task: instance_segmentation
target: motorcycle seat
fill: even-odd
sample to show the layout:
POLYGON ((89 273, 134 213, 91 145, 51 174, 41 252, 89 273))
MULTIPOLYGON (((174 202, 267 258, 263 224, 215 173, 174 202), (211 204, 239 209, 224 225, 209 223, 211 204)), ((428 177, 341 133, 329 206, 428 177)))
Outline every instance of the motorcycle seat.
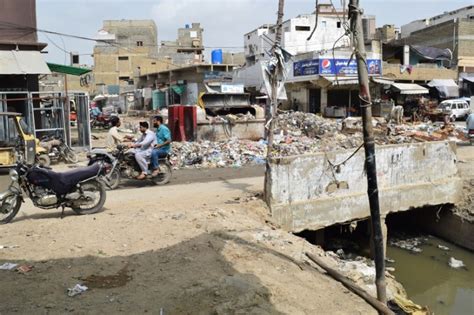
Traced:
POLYGON ((101 166, 97 163, 90 166, 77 169, 71 171, 63 172, 54 172, 54 171, 41 168, 38 168, 35 170, 40 171, 50 179, 50 180, 47 186, 54 191, 59 194, 65 194, 70 192, 75 185, 82 181, 95 176, 99 173, 101 166))

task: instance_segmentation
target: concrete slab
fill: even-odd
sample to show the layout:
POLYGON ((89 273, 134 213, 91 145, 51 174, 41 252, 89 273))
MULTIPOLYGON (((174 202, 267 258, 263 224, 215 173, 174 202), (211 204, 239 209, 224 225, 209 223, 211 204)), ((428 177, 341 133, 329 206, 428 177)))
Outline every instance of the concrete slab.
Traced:
MULTIPOLYGON (((370 212, 367 195, 367 181, 364 169, 365 153, 361 150, 344 164, 338 165, 352 154, 353 150, 343 150, 341 151, 271 159, 265 187, 267 203, 276 222, 289 231, 297 232, 307 229, 314 230, 335 224, 368 217, 370 212)), ((376 155, 380 202, 382 215, 397 211, 403 211, 422 206, 452 203, 459 201, 462 191, 462 185, 456 165, 456 146, 448 142, 426 142, 421 143, 380 146, 376 147, 376 155)))

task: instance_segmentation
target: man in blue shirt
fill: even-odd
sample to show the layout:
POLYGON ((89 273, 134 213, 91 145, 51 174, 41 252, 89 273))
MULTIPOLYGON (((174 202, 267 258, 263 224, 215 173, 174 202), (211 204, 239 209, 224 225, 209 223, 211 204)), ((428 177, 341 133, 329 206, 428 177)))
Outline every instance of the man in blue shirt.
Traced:
POLYGON ((156 129, 156 141, 157 143, 154 148, 151 156, 152 176, 157 176, 160 172, 159 163, 159 159, 165 157, 169 154, 171 147, 171 135, 170 131, 167 126, 163 125, 163 116, 155 116, 153 120, 153 124, 156 129))

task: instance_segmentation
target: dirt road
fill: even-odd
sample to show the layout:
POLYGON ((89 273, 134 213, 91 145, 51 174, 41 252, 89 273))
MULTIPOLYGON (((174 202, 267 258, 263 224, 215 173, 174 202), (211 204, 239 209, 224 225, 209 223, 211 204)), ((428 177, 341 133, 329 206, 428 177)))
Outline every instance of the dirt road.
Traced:
POLYGON ((86 216, 75 216, 69 211, 64 219, 59 219, 59 211, 43 211, 35 209, 27 201, 14 223, 1 226, 0 245, 18 245, 16 248, 0 249, 0 265, 6 262, 33 265, 33 269, 26 274, 10 271, 0 270, 2 281, 0 288, 0 313, 24 313, 55 314, 68 312, 81 313, 117 313, 190 314, 376 314, 367 304, 327 276, 305 265, 297 264, 303 260, 303 252, 309 251, 322 256, 322 251, 302 239, 270 225, 267 210, 262 201, 254 196, 262 190, 263 181, 261 177, 196 183, 112 191, 108 193, 106 208, 98 214, 86 216), (68 297, 65 290, 79 283, 87 285, 90 289, 76 297, 68 297))

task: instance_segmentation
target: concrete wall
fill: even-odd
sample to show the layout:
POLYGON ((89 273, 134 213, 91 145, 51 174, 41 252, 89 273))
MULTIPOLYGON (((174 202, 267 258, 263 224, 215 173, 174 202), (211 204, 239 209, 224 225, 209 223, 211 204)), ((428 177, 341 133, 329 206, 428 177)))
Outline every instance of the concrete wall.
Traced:
MULTIPOLYGON (((273 217, 276 222, 289 231, 298 232, 306 229, 315 230, 335 224, 369 217, 369 207, 367 195, 367 181, 364 170, 364 153, 361 149, 356 155, 338 168, 332 169, 328 161, 336 164, 345 160, 354 150, 343 151, 272 159, 266 176, 265 195, 273 217)), ((402 211, 421 206, 454 203, 459 200, 462 186, 457 172, 455 146, 447 142, 422 143, 380 146, 376 148, 377 169, 381 210, 383 215, 397 211, 402 211)))
POLYGON ((383 76, 394 80, 421 81, 430 82, 433 78, 442 79, 450 79, 457 80, 458 76, 457 71, 453 69, 449 69, 441 67, 438 67, 434 64, 419 64, 412 67, 411 74, 406 71, 400 73, 401 64, 397 64, 383 63, 382 70, 383 76))
POLYGON ((255 140, 255 141, 259 140, 263 138, 265 129, 264 127, 265 121, 260 119, 243 122, 237 122, 233 125, 226 124, 222 123, 218 123, 198 122, 198 140, 222 141, 234 137, 241 139, 255 140))

